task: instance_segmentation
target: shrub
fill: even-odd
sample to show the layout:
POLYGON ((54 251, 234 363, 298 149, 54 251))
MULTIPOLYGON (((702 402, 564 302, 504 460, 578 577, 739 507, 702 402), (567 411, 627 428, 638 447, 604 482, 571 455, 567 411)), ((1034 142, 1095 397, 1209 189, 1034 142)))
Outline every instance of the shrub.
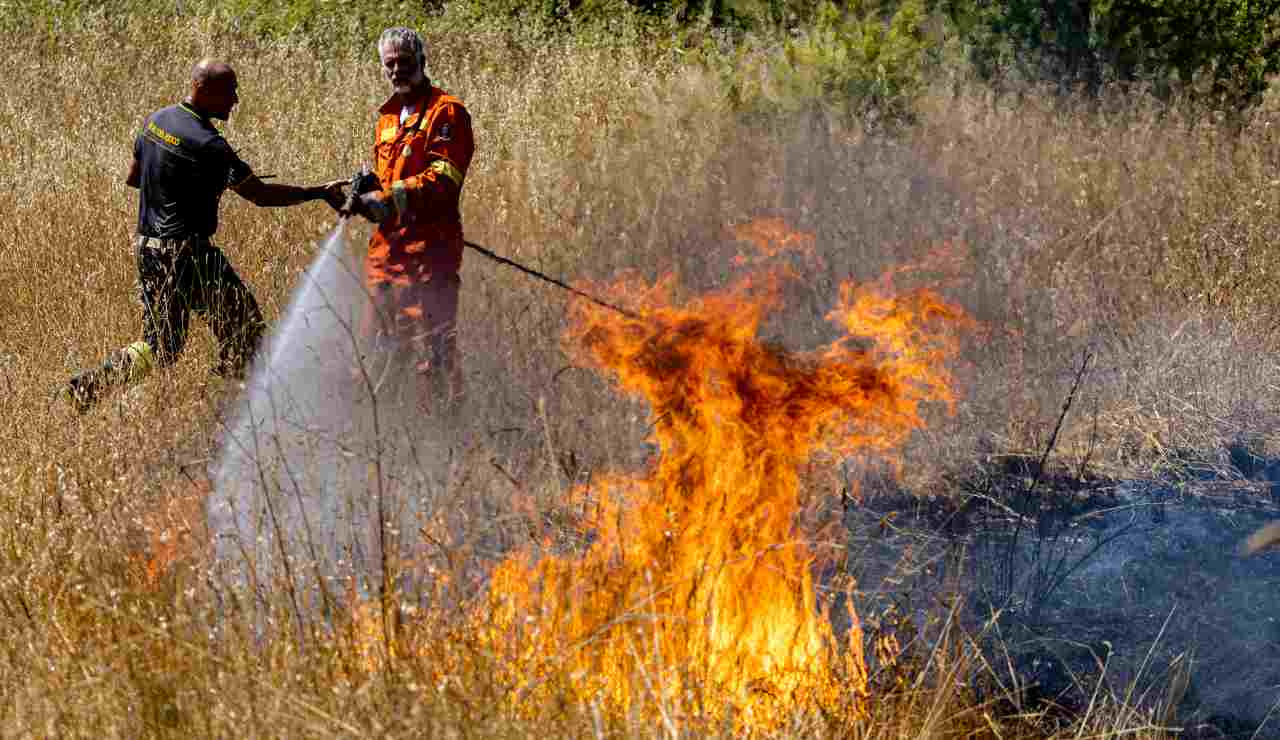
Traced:
POLYGON ((749 43, 740 53, 734 81, 730 85, 736 101, 749 111, 777 110, 788 113, 815 108, 827 109, 844 118, 864 117, 868 122, 897 122, 911 119, 915 101, 924 88, 924 71, 931 44, 924 31, 926 15, 920 0, 909 0, 899 3, 871 0, 852 3, 843 9, 827 1, 818 8, 812 26, 784 39, 779 47, 752 50, 749 43))
POLYGON ((989 80, 1012 74, 1034 79, 1050 79, 1069 84, 1083 84, 1093 92, 1106 80, 1151 81, 1160 92, 1181 92, 1198 101, 1205 108, 1240 113, 1259 103, 1269 76, 1280 70, 1280 2, 1237 0, 943 0, 938 5, 965 40, 976 73, 989 80))

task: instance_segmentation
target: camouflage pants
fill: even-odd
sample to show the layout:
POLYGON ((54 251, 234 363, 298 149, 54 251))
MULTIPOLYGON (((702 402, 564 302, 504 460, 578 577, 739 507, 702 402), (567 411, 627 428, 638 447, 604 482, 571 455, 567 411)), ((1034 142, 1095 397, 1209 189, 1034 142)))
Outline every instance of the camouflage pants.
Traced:
POLYGON ((254 353, 264 330, 264 322, 256 300, 223 253, 207 239, 165 240, 141 237, 135 241, 141 298, 144 308, 144 338, 154 351, 158 365, 166 366, 176 361, 186 343, 192 312, 205 319, 219 344, 219 362, 214 371, 220 375, 241 376, 254 353))

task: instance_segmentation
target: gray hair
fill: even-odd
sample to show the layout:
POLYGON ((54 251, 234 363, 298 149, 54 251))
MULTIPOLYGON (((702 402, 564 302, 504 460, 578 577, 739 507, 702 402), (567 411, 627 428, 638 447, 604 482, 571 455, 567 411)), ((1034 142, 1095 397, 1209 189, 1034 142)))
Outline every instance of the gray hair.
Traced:
POLYGON ((404 27, 392 27, 384 30, 379 39, 377 46, 380 55, 386 49, 390 47, 405 49, 416 55, 423 73, 427 74, 427 68, 424 43, 421 37, 415 30, 404 27))

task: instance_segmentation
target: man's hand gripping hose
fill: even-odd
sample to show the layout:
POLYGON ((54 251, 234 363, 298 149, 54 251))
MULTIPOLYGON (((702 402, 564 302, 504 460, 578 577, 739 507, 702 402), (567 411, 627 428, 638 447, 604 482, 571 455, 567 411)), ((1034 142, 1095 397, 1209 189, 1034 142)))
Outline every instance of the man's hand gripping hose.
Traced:
POLYGON ((369 171, 367 165, 362 165, 361 169, 354 174, 350 182, 350 191, 345 202, 339 210, 340 217, 349 218, 354 214, 362 216, 374 223, 380 223, 390 214, 390 208, 381 196, 379 179, 369 171))

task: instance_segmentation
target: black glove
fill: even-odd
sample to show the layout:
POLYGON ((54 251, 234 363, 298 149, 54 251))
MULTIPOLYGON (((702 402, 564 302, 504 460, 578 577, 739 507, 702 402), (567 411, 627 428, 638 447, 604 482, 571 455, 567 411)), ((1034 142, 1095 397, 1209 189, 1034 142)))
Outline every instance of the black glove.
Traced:
POLYGON ((353 176, 351 181, 353 192, 358 195, 381 190, 381 185, 379 180, 376 175, 366 171, 362 171, 353 176))
POLYGON ((380 182, 376 176, 369 172, 367 166, 362 168, 350 180, 351 189, 342 205, 338 210, 342 216, 347 217, 354 213, 361 215, 374 221, 367 210, 360 208, 360 198, 363 194, 381 190, 380 182))

